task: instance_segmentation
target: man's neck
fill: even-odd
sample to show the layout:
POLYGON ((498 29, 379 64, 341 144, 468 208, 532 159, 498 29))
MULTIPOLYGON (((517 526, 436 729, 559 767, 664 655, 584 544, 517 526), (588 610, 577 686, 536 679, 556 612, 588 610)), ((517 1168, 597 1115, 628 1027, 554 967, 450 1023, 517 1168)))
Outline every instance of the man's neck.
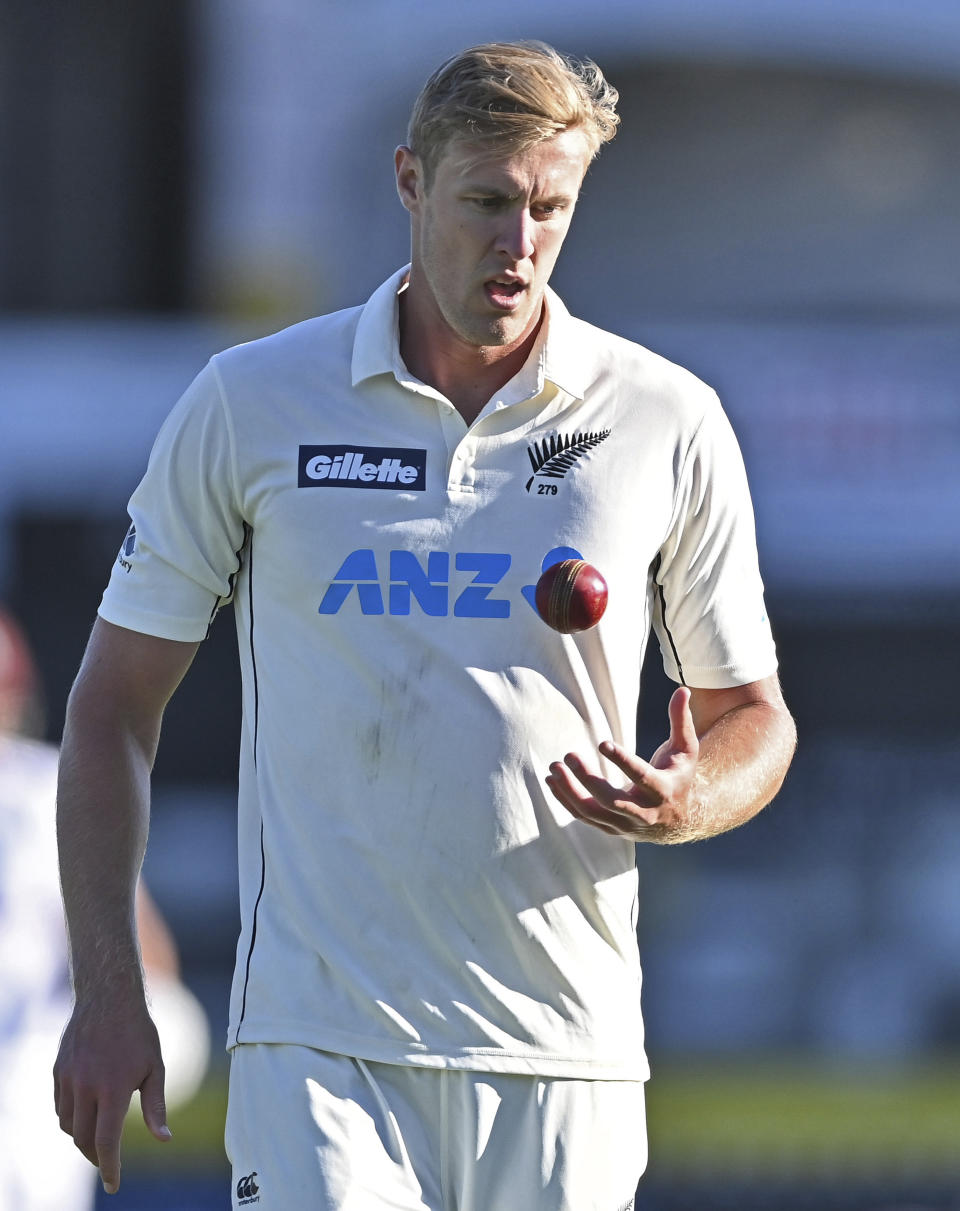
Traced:
POLYGON ((423 382, 437 390, 452 403, 468 425, 472 424, 490 398, 522 369, 537 339, 542 320, 515 346, 474 346, 454 338, 447 341, 435 341, 425 338, 425 329, 411 316, 406 292, 400 295, 400 326, 399 339, 401 356, 408 370, 423 382))

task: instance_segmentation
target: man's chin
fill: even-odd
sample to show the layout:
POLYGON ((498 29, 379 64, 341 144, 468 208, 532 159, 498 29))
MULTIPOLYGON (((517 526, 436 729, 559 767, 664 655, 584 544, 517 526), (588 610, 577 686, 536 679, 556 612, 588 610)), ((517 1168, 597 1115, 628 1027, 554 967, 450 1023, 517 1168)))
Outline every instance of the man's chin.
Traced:
POLYGON ((492 316, 482 327, 478 324, 473 343, 488 347, 502 347, 521 343, 536 327, 536 323, 531 315, 508 314, 492 316))

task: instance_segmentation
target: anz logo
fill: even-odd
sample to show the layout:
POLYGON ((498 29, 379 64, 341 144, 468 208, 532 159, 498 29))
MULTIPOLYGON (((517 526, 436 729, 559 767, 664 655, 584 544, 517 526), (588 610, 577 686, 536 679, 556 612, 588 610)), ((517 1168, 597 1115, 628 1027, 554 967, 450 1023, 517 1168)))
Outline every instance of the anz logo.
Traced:
MULTIPOLYGON (((393 550, 388 553, 386 569, 379 566, 373 549, 358 549, 348 555, 333 578, 319 606, 319 614, 335 615, 352 599, 363 615, 411 615, 415 603, 419 612, 432 617, 507 619, 511 613, 511 599, 493 593, 511 567, 512 556, 505 553, 432 551, 427 553, 425 563, 409 550, 393 550), (381 577, 382 570, 387 572, 386 583, 381 577)), ((583 559, 581 553, 570 547, 556 547, 546 555, 541 564, 541 572, 564 559, 583 559)), ((535 611, 535 584, 528 584, 519 591, 535 611)))

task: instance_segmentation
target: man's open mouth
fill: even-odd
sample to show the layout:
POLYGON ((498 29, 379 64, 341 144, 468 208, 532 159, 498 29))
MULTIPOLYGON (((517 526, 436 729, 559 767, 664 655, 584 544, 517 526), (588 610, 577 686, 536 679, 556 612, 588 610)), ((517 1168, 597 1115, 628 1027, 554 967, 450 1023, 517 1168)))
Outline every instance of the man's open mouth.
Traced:
POLYGON ((526 288, 523 282, 516 280, 511 281, 492 279, 483 284, 489 301, 496 307, 503 310, 513 310, 518 304, 520 299, 526 288))

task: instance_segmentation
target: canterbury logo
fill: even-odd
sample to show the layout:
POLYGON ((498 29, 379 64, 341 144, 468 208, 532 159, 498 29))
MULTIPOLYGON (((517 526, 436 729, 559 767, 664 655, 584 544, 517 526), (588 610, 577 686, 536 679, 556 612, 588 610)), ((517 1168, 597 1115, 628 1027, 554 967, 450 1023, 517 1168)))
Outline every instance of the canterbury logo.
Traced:
POLYGON ((257 1173, 256 1171, 240 1179, 237 1184, 236 1191, 237 1198, 240 1205, 244 1205, 253 1202, 258 1201, 259 1187, 256 1181, 257 1173))
MULTIPOLYGON (((542 477, 562 480, 575 462, 606 439, 610 433, 608 429, 602 431, 564 436, 553 435, 528 448, 528 453, 534 473, 526 482, 526 491, 530 492, 535 479, 542 477)), ((556 485, 540 484, 540 494, 556 495, 556 485)))
POLYGON ((132 568, 131 559, 135 551, 136 545, 136 528, 134 524, 131 524, 128 530, 123 543, 117 557, 117 563, 128 575, 132 568))

